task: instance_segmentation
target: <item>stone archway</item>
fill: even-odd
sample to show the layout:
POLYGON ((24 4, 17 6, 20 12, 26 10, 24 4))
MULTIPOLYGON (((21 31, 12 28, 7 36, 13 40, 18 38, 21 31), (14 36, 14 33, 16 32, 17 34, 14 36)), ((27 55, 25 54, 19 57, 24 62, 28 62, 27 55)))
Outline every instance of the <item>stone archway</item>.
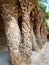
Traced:
MULTIPOLYGON (((41 13, 41 10, 38 6, 37 2, 39 1, 37 0, 27 0, 29 1, 25 0, 4 0, 6 1, 2 0, 3 1, 0 0, 0 9, 1 13, 0 13, 3 19, 3 21, 5 25, 2 25, 5 26, 5 29, 4 28, 4 27, 2 28, 5 30, 4 34, 6 33, 8 48, 11 59, 11 61, 12 65, 31 65, 33 61, 32 53, 33 49, 32 49, 33 47, 35 51, 40 51, 41 49, 42 47, 43 49, 42 45, 43 43, 41 41, 41 36, 40 32, 41 34, 40 29, 41 23, 43 22, 44 16, 42 11, 41 13), (23 19, 22 21, 22 25, 20 26, 19 26, 18 22, 19 14, 20 11, 22 11, 22 14, 21 15, 23 19), (33 9, 32 15, 34 16, 31 18, 30 14, 33 9), (22 30, 20 31, 20 28, 22 30), (22 29, 21 28, 19 27, 22 27, 22 29), (19 8, 20 6, 20 10, 19 8), (32 22, 32 24, 30 23, 32 22), (33 26, 30 26, 32 25, 33 25, 33 26), (33 27, 34 26, 34 30, 33 27)), ((2 22, 1 24, 3 24, 2 22)))

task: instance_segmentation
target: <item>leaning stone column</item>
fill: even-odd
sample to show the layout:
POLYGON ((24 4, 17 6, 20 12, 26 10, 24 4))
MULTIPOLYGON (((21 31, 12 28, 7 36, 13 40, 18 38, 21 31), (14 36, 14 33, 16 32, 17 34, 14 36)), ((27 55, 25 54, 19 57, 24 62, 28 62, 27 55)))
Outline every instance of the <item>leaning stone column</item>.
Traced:
MULTIPOLYGON (((31 38, 32 46, 32 50, 39 51, 40 49, 36 41, 36 38, 34 32, 34 26, 35 14, 35 7, 34 7, 31 12, 30 16, 30 20, 31 30, 31 38)), ((35 5, 36 5, 36 4, 35 3, 35 5)))
POLYGON ((19 2, 20 2, 23 14, 22 17, 23 15, 22 28, 22 32, 23 38, 23 42, 21 46, 22 47, 24 47, 19 50, 21 50, 21 54, 24 60, 25 59, 26 59, 26 63, 29 64, 31 64, 32 59, 30 59, 30 57, 32 53, 32 45, 30 35, 31 28, 30 23, 30 13, 33 8, 34 8, 35 4, 34 2, 36 2, 36 0, 29 0, 31 1, 27 0, 19 0, 19 2), (33 7, 33 5, 34 5, 34 6, 33 7))
POLYGON ((35 16, 36 14, 35 19, 35 23, 34 30, 37 42, 38 45, 41 50, 42 47, 42 43, 43 45, 41 38, 40 31, 41 23, 42 23, 44 18, 44 14, 41 9, 37 6, 35 12, 35 16))
POLYGON ((19 50, 20 41, 21 39, 21 35, 20 30, 18 24, 18 2, 15 0, 1 0, 3 1, 0 0, 0 9, 1 13, 0 13, 4 21, 5 28, 5 32, 7 37, 7 43, 9 52, 11 59, 11 61, 12 65, 19 65, 21 62, 22 61, 21 58, 19 50))
POLYGON ((46 27, 46 23, 43 21, 41 24, 41 29, 40 27, 41 31, 40 34, 41 32, 41 37, 43 44, 44 45, 47 40, 47 34, 46 27))

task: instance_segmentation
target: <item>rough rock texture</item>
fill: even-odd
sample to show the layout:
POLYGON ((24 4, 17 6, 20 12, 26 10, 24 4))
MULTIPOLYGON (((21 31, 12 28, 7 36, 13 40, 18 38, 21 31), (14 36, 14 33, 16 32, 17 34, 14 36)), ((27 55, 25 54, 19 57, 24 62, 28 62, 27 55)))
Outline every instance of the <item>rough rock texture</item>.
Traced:
MULTIPOLYGON (((46 42, 46 43, 42 50, 39 52, 32 51, 32 57, 31 55, 32 59, 32 64, 30 65, 49 65, 49 42, 46 42)), ((4 52, 0 53, 0 65, 11 65, 10 62, 10 57, 8 53, 9 52, 4 52)), ((23 65, 24 65, 24 64, 23 63, 23 65)))
POLYGON ((34 31, 36 38, 37 43, 40 49, 42 48, 43 43, 41 38, 40 29, 42 23, 44 18, 44 12, 37 6, 36 5, 35 12, 35 20, 34 27, 34 31))
POLYGON ((4 28, 4 23, 2 18, 0 14, 0 51, 4 51, 7 44, 7 41, 4 28))
POLYGON ((41 38, 43 42, 43 45, 47 40, 47 34, 46 27, 46 23, 44 22, 42 22, 40 29, 41 27, 40 31, 41 30, 40 34, 41 32, 41 38))
POLYGON ((5 25, 3 25, 4 27, 3 28, 5 32, 4 32, 6 35, 7 40, 7 44, 9 52, 10 58, 12 65, 31 65, 33 63, 34 57, 32 57, 32 50, 39 51, 43 48, 42 45, 43 45, 40 32, 41 23, 42 23, 44 18, 44 14, 39 7, 39 10, 38 7, 38 0, 0 0, 0 14, 3 20, 3 23, 1 23, 5 25), (22 19, 20 21, 19 18, 21 15, 22 19), (31 19, 31 14, 33 16, 31 19), (32 11, 33 9, 33 13, 32 11), (35 26, 35 30, 34 28, 35 26))

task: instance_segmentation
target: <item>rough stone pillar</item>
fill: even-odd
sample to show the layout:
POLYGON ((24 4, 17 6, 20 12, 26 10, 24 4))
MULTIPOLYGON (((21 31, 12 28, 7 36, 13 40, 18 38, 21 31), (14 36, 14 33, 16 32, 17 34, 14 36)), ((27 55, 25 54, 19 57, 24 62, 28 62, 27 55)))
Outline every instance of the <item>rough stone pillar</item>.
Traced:
MULTIPOLYGON (((39 51, 40 50, 36 41, 36 39, 34 31, 34 26, 35 14, 35 7, 34 7, 30 14, 30 20, 31 30, 30 35, 31 33, 31 38, 32 46, 32 50, 39 51)), ((35 3, 35 5, 36 5, 36 4, 35 3)))
POLYGON ((34 7, 37 0, 29 0, 31 1, 27 0, 19 0, 20 4, 21 4, 21 8, 23 13, 22 18, 23 16, 22 27, 22 31, 23 41, 22 45, 23 49, 21 49, 21 53, 24 59, 25 57, 28 64, 29 61, 29 64, 32 60, 30 58, 32 51, 32 45, 30 36, 31 34, 30 33, 31 29, 30 22, 30 13, 31 11, 34 7), (33 7, 33 5, 34 5, 34 6, 33 7))
POLYGON ((41 31, 41 38, 43 42, 44 45, 47 40, 47 34, 46 27, 46 23, 43 21, 41 24, 41 29, 40 27, 41 31))
POLYGON ((16 0, 12 1, 14 0, 0 0, 0 12, 2 13, 0 13, 4 21, 5 31, 7 38, 7 43, 9 52, 11 59, 11 61, 12 65, 19 65, 22 60, 21 61, 20 51, 19 53, 19 48, 21 37, 20 28, 19 30, 18 21, 18 2, 16 0))
POLYGON ((40 49, 42 48, 42 42, 40 32, 41 23, 42 23, 44 18, 44 14, 41 9, 37 6, 35 10, 35 21, 34 30, 36 38, 37 43, 40 49))

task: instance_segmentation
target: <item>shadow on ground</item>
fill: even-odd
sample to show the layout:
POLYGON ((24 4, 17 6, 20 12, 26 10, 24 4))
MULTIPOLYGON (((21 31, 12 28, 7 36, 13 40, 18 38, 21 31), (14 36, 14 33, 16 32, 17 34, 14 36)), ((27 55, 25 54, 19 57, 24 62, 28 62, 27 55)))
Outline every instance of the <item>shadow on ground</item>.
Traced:
MULTIPOLYGON (((46 42, 45 46, 43 48, 40 52, 34 52, 33 50, 32 55, 32 61, 33 61, 31 65, 49 65, 49 42, 46 42)), ((0 65, 10 65, 10 58, 8 52, 7 51, 5 52, 1 52, 0 55, 0 65)))
POLYGON ((9 55, 7 51, 3 52, 1 52, 0 55, 0 65, 10 65, 10 59, 9 55))

